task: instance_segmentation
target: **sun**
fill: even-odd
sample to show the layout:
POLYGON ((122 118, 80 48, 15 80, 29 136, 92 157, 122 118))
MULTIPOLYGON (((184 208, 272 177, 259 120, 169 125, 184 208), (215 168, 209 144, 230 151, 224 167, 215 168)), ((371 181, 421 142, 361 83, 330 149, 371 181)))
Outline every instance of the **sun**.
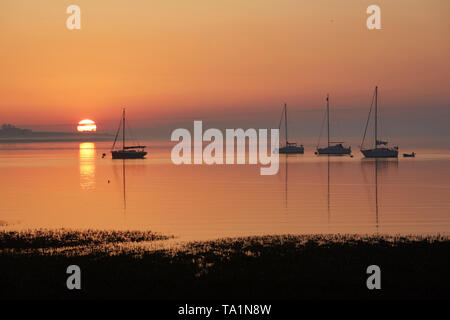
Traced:
POLYGON ((89 119, 85 119, 83 120, 82 120, 78 123, 77 130, 79 132, 95 132, 97 128, 95 122, 89 119))

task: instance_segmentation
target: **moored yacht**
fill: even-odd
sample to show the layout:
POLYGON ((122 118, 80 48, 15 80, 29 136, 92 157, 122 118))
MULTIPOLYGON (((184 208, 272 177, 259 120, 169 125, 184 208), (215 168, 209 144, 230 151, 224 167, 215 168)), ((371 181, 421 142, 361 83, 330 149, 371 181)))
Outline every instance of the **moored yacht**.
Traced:
POLYGON ((120 122, 118 130, 116 134, 114 142, 111 149, 112 159, 140 159, 144 158, 147 153, 144 149, 147 146, 141 145, 126 146, 125 143, 126 139, 125 138, 125 107, 122 114, 122 121, 120 122), (121 128, 122 128, 122 149, 115 149, 116 142, 121 128))
MULTIPOLYGON (((303 145, 298 146, 296 142, 289 142, 288 139, 288 131, 287 110, 287 106, 285 102, 283 111, 282 116, 283 118, 283 114, 284 112, 285 124, 285 145, 279 148, 278 153, 281 154, 302 154, 304 153, 304 149, 303 145)), ((282 117, 280 121, 279 127, 280 129, 282 117)))
POLYGON ((329 95, 327 95, 326 99, 327 111, 326 115, 327 119, 327 146, 320 149, 318 144, 316 148, 317 149, 316 154, 323 155, 350 155, 351 153, 351 147, 346 147, 342 144, 345 142, 330 141, 330 129, 329 106, 329 95))
POLYGON ((367 158, 398 158, 398 146, 388 147, 388 141, 382 140, 378 140, 378 86, 376 86, 374 95, 366 124, 362 142, 361 145, 361 151, 363 155, 367 158), (375 100, 375 111, 374 118, 375 116, 374 135, 374 143, 373 148, 364 148, 364 142, 369 122, 373 104, 373 99, 375 100))

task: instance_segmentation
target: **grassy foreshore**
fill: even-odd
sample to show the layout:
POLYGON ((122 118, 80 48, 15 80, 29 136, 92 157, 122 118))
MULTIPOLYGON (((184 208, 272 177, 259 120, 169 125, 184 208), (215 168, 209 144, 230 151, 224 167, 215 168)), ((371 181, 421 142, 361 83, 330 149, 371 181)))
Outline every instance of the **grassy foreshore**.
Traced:
POLYGON ((155 298, 159 299, 232 298, 438 298, 450 298, 450 241, 448 237, 397 237, 337 235, 332 236, 306 235, 289 235, 223 239, 215 241, 188 243, 171 249, 146 246, 167 237, 149 232, 125 232, 49 230, 17 233, 4 231, 0 232, 0 298, 155 298), (82 290, 71 290, 66 289, 66 267, 74 264, 80 266, 82 274, 82 290), (381 290, 368 290, 366 286, 366 267, 375 264, 381 267, 381 290))

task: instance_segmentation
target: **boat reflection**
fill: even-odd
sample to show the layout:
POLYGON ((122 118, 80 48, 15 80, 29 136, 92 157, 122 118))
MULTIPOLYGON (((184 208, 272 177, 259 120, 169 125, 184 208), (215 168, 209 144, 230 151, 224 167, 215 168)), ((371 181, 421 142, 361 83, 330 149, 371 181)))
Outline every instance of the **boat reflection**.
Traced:
POLYGON ((288 154, 286 154, 285 157, 285 207, 287 210, 288 206, 288 164, 287 157, 288 159, 288 154))
POLYGON ((330 225, 330 214, 331 216, 330 209, 330 155, 328 155, 327 158, 327 206, 328 224, 328 229, 330 225))
POLYGON ((364 168, 368 167, 373 169, 373 191, 369 191, 369 194, 374 194, 375 221, 376 229, 378 234, 381 223, 380 222, 381 194, 382 196, 381 190, 383 182, 383 177, 387 172, 388 168, 398 168, 398 159, 377 159, 379 158, 372 159, 364 158, 361 162, 362 167, 363 171, 363 175, 367 185, 369 185, 364 168))
POLYGON ((326 155, 327 159, 327 219, 328 231, 330 231, 331 221, 331 194, 332 194, 331 190, 332 184, 331 185, 332 166, 337 167, 335 166, 339 167, 342 163, 338 161, 333 161, 331 158, 335 157, 335 155, 328 154, 330 155, 326 155))
POLYGON ((79 144, 79 160, 80 182, 80 187, 85 190, 90 190, 95 189, 95 165, 96 153, 95 144, 91 142, 84 142, 79 144))
MULTIPOLYGON (((289 162, 288 158, 294 158, 298 155, 294 154, 284 154, 284 205, 285 209, 289 209, 288 208, 288 188, 289 162)), ((281 169, 280 172, 282 172, 281 169)), ((283 175, 279 176, 282 177, 282 176, 283 175)), ((286 211, 287 214, 287 210, 286 211)))
POLYGON ((116 181, 120 181, 121 182, 121 186, 122 202, 123 202, 122 206, 124 214, 126 213, 127 202, 126 195, 126 169, 127 171, 126 164, 126 159, 122 159, 122 161, 121 165, 118 164, 114 166, 114 170, 113 170, 115 178, 116 181))
POLYGON ((123 209, 126 210, 126 167, 125 163, 126 161, 124 158, 122 161, 122 171, 123 189, 123 209))

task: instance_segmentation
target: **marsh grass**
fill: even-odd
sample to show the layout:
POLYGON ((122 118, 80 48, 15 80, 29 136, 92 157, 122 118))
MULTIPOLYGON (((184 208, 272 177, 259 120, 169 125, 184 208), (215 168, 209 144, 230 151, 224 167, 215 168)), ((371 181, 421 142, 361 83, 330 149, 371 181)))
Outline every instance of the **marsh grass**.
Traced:
POLYGON ((0 248, 14 250, 17 252, 28 249, 51 249, 84 246, 98 247, 104 245, 133 242, 143 242, 168 239, 173 237, 153 233, 150 231, 130 231, 98 230, 91 229, 83 230, 59 229, 37 229, 31 230, 26 230, 0 231, 0 248))
POLYGON ((77 233, 61 234, 46 231, 45 241, 37 240, 42 238, 38 232, 31 242, 28 235, 21 241, 19 234, 2 236, 2 248, 0 255, 0 297, 127 298, 155 298, 162 299, 183 298, 354 298, 448 298, 450 294, 450 239, 443 236, 368 236, 348 235, 284 235, 232 238, 185 243, 174 247, 150 246, 158 237, 149 234, 145 236, 140 233, 127 233, 121 235, 109 232, 88 232, 88 236, 77 233), (69 264, 78 264, 83 271, 83 291, 68 291, 65 286, 66 275, 65 270, 69 264), (366 286, 366 268, 373 264, 380 265, 382 272, 382 290, 369 291, 366 286), (66 239, 77 246, 63 246, 46 251, 41 248, 42 243, 59 246, 66 239), (5 250, 3 244, 19 244, 19 250, 10 247, 5 250), (76 234, 83 240, 73 239, 76 234), (55 234, 56 239, 50 239, 55 234))

